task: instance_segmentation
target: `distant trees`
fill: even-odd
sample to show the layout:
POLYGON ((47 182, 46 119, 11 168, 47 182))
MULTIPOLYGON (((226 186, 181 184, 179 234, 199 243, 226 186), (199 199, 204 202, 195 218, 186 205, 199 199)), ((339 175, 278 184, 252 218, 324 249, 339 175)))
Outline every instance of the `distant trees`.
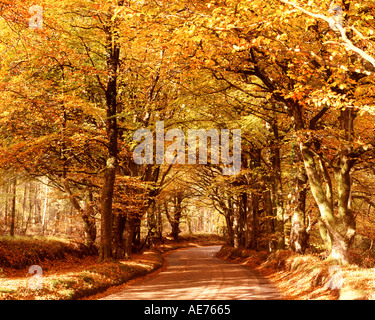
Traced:
POLYGON ((68 199, 64 199, 63 193, 50 187, 48 180, 31 180, 27 178, 19 176, 13 178, 9 177, 0 181, 2 186, 0 193, 0 216, 1 226, 0 231, 3 235, 7 234, 11 236, 36 234, 34 235, 58 235, 65 234, 69 236, 75 233, 78 238, 85 239, 84 233, 80 231, 81 220, 79 216, 72 211, 73 207, 68 199))

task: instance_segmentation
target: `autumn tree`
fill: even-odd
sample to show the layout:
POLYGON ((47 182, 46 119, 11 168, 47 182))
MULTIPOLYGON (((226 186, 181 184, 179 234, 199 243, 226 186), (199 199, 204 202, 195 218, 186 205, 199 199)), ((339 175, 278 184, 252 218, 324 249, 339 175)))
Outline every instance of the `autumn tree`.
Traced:
MULTIPOLYGON (((171 223, 172 235, 178 239, 178 226, 187 198, 199 195, 225 217, 229 241, 236 247, 283 249, 288 244, 296 252, 305 253, 312 225, 318 224, 329 255, 340 263, 347 263, 356 228, 355 212, 363 200, 372 207, 372 201, 360 185, 369 183, 364 173, 369 171, 373 161, 373 109, 375 61, 373 56, 374 4, 370 1, 342 1, 333 5, 330 1, 302 3, 285 0, 261 1, 201 1, 179 2, 63 1, 58 3, 43 1, 43 25, 29 26, 31 1, 16 1, 1 4, 0 67, 0 96, 4 102, 0 108, 0 166, 3 172, 47 179, 49 186, 64 192, 82 219, 87 245, 92 246, 96 238, 95 212, 100 211, 101 227, 100 259, 129 257, 133 248, 141 248, 140 224, 146 218, 149 237, 160 219, 162 203, 171 223), (158 141, 156 124, 163 121, 164 133, 170 128, 180 128, 184 132, 193 129, 242 129, 241 172, 223 178, 221 172, 223 165, 210 160, 204 165, 196 165, 189 174, 183 174, 185 164, 165 163, 164 152, 173 141, 166 141, 161 148, 152 146, 152 163, 135 163, 133 154, 136 143, 133 133, 138 129, 149 130, 153 143, 158 141), (316 222, 305 211, 310 192, 318 210, 316 222), (187 177, 194 172, 196 179, 189 187, 177 185, 176 173, 187 177)), ((12 234, 13 199, 7 203, 12 234)))
MULTIPOLYGON (((358 116, 365 116, 366 112, 360 111, 364 103, 360 93, 363 89, 363 85, 367 88, 367 81, 371 81, 371 73, 375 65, 374 60, 363 48, 363 41, 367 42, 367 46, 372 46, 370 40, 363 37, 362 33, 352 26, 352 20, 361 23, 360 19, 365 17, 361 12, 361 6, 366 7, 366 4, 353 6, 348 1, 343 1, 341 7, 343 11, 343 22, 329 23, 333 18, 318 14, 314 14, 300 7, 296 7, 302 12, 315 19, 320 19, 328 23, 332 31, 326 38, 320 37, 321 29, 316 27, 312 33, 316 38, 316 42, 324 47, 332 43, 339 46, 332 48, 327 47, 318 54, 311 51, 306 55, 312 59, 312 64, 315 68, 321 70, 321 78, 325 80, 320 89, 308 93, 312 95, 324 92, 323 107, 319 102, 309 100, 305 92, 302 96, 321 107, 318 112, 311 119, 309 124, 310 136, 300 135, 299 144, 312 193, 319 207, 321 218, 327 230, 329 242, 329 249, 331 258, 343 263, 349 262, 348 250, 353 240, 355 232, 355 220, 352 205, 351 193, 352 185, 352 172, 359 158, 373 149, 374 143, 372 137, 368 137, 364 142, 358 140, 355 122, 358 116), (326 127, 335 128, 340 132, 332 135, 336 138, 336 145, 331 146, 335 149, 335 154, 328 155, 322 150, 330 137, 319 137, 319 132, 326 127), (337 205, 334 201, 334 189, 332 181, 332 175, 336 183, 337 205), (337 119, 334 125, 331 119, 325 119, 326 114, 337 119), (344 62, 349 65, 348 69, 341 67, 344 62), (332 100, 333 98, 339 99, 335 104, 332 100), (354 31, 357 35, 351 34, 350 30, 354 31), (349 50, 342 50, 343 46, 349 50), (345 79, 345 84, 340 83, 345 79)), ((305 129, 302 117, 303 107, 295 105, 293 109, 293 115, 296 119, 296 130, 305 129)), ((362 32, 367 31, 372 28, 371 24, 363 28, 362 32)), ((315 24, 319 26, 319 22, 315 20, 315 24)))
POLYGON ((75 33, 74 16, 71 21, 73 26, 69 26, 57 18, 61 8, 46 2, 44 21, 46 23, 43 29, 30 29, 28 23, 28 3, 16 3, 3 7, 2 15, 6 24, 4 39, 8 45, 2 48, 8 53, 3 59, 2 76, 2 94, 6 102, 2 107, 2 157, 11 160, 2 162, 2 169, 7 170, 11 168, 21 171, 31 177, 47 177, 53 187, 67 193, 75 208, 82 214, 82 218, 88 237, 86 242, 90 247, 95 239, 95 227, 89 197, 77 195, 78 189, 83 195, 97 190, 96 181, 91 178, 99 172, 102 159, 102 141, 100 137, 103 127, 99 120, 103 115, 93 94, 94 88, 87 89, 98 74, 87 75, 87 69, 92 63, 91 59, 82 58, 80 36, 67 38, 67 30, 75 33), (88 213, 81 206, 80 201, 86 199, 88 213), (50 15, 52 7, 57 16, 50 15), (14 18, 18 13, 24 20, 14 18), (22 49, 16 46, 17 42, 22 44, 22 49), (15 39, 12 43, 9 39, 15 39))
MULTIPOLYGON (((332 258, 343 263, 348 262, 348 249, 355 233, 355 222, 350 204, 351 172, 360 156, 373 149, 373 143, 370 137, 363 142, 356 140, 355 123, 359 115, 363 116, 368 109, 363 103, 361 91, 371 80, 372 56, 366 52, 371 45, 371 40, 362 34, 368 34, 372 28, 371 23, 365 26, 360 22, 365 16, 361 10, 368 4, 349 5, 346 1, 341 7, 351 19, 361 26, 360 31, 347 20, 348 26, 337 26, 332 30, 327 16, 310 12, 286 1, 281 1, 293 7, 284 6, 278 1, 273 1, 266 4, 237 2, 226 5, 220 3, 207 5, 210 16, 198 16, 194 22, 197 37, 204 40, 199 43, 200 61, 211 69, 215 77, 240 90, 245 96, 258 97, 259 108, 254 108, 259 113, 271 112, 269 106, 275 106, 278 113, 287 115, 292 122, 298 138, 299 147, 311 190, 320 211, 320 218, 328 233, 328 250, 332 258), (337 184, 333 189, 333 178, 337 184), (337 195, 337 203, 332 199, 337 195), (349 30, 354 31, 351 37, 349 30)), ((316 10, 316 4, 310 3, 312 10, 316 10)), ((329 11, 329 4, 325 3, 326 8, 325 13, 329 11)))

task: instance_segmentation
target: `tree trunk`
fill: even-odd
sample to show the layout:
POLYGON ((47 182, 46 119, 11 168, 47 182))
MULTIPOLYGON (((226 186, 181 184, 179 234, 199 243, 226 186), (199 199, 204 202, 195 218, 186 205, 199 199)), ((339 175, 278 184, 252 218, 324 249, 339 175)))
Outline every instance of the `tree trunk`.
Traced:
POLYGON ((259 204, 259 196, 254 192, 252 192, 246 196, 247 200, 248 206, 247 204, 246 219, 246 227, 247 237, 246 235, 247 240, 246 247, 255 250, 259 249, 259 241, 258 226, 259 204))
POLYGON ((234 235, 233 240, 234 240, 233 244, 234 248, 239 248, 240 246, 240 236, 239 232, 240 228, 240 220, 239 209, 237 205, 232 203, 233 221, 233 231, 234 235))
POLYGON ((354 163, 352 159, 347 156, 344 151, 340 160, 339 167, 335 172, 335 178, 337 183, 338 203, 338 213, 336 217, 336 225, 335 232, 332 233, 332 239, 331 258, 337 260, 342 260, 344 263, 349 262, 349 250, 355 235, 356 225, 355 218, 352 212, 351 203, 351 189, 352 183, 350 175, 350 171, 354 163))
POLYGON ((94 211, 92 201, 93 203, 93 196, 91 190, 88 190, 88 194, 86 199, 84 212, 82 214, 83 226, 85 237, 84 242, 85 246, 87 246, 94 254, 94 247, 93 247, 95 242, 97 233, 95 221, 93 217, 94 215, 94 211))
MULTIPOLYGON (((354 164, 353 160, 348 157, 342 152, 339 163, 335 171, 335 178, 337 183, 338 199, 338 208, 335 215, 333 203, 329 197, 333 192, 324 192, 323 184, 318 173, 318 169, 317 164, 314 158, 314 154, 301 141, 300 147, 312 194, 319 208, 321 221, 327 231, 330 251, 328 258, 334 260, 340 264, 347 264, 349 261, 349 248, 355 234, 355 220, 350 207, 350 193, 351 187, 350 174, 350 170, 354 164)), ((325 175, 325 180, 329 179, 329 175, 325 175)))
POLYGON ((10 225, 10 229, 9 233, 13 238, 15 231, 15 226, 16 208, 16 192, 17 180, 14 176, 12 183, 12 189, 11 208, 10 225))
POLYGON ((242 201, 243 210, 244 230, 244 246, 245 248, 249 248, 251 247, 252 237, 251 239, 252 231, 251 220, 252 214, 250 213, 252 209, 252 205, 249 205, 251 197, 251 193, 243 193, 241 197, 242 201))
POLYGON ((4 223, 6 227, 8 225, 9 215, 9 205, 8 196, 10 189, 9 183, 4 186, 5 199, 4 217, 4 223))
POLYGON ((133 248, 137 251, 139 251, 141 246, 141 217, 138 215, 137 214, 134 218, 134 229, 132 242, 133 248))
POLYGON ((173 213, 172 224, 171 223, 172 230, 171 235, 175 241, 178 241, 179 239, 179 235, 181 232, 180 227, 179 229, 182 212, 181 203, 177 201, 174 214, 173 213))
POLYGON ((65 191, 69 195, 73 208, 81 215, 83 223, 83 228, 85 237, 84 238, 84 244, 91 250, 93 250, 93 246, 96 238, 96 228, 95 221, 93 218, 93 208, 92 203, 93 199, 91 190, 88 190, 86 201, 84 210, 82 209, 76 197, 72 192, 69 186, 69 180, 64 178, 63 183, 65 191))
POLYGON ((34 205, 32 195, 32 187, 33 185, 31 181, 29 183, 28 201, 29 202, 28 209, 28 216, 25 227, 23 232, 26 236, 27 232, 27 229, 31 220, 32 220, 33 215, 33 211, 34 205))
POLYGON ((134 216, 133 218, 131 214, 127 214, 126 216, 124 228, 124 255, 125 259, 129 259, 132 252, 132 248, 134 235, 135 231, 135 221, 134 216))
POLYGON ((124 257, 125 255, 125 249, 123 235, 125 227, 126 221, 126 215, 121 213, 115 213, 113 219, 113 254, 114 258, 119 259, 124 257))
POLYGON ((267 245, 267 249, 270 253, 271 252, 277 249, 277 242, 274 237, 275 227, 274 220, 274 216, 273 209, 271 192, 270 190, 266 190, 263 195, 264 199, 264 212, 265 226, 267 245))
POLYGON ((226 212, 225 215, 226 224, 227 228, 227 232, 229 244, 233 246, 234 244, 234 240, 233 223, 232 218, 233 218, 229 212, 226 212))
MULTIPOLYGON (((112 253, 111 244, 112 240, 112 206, 117 164, 118 145, 117 144, 118 133, 117 118, 117 81, 120 53, 120 47, 118 41, 119 35, 118 33, 119 27, 116 19, 110 19, 105 29, 107 35, 106 40, 106 58, 108 74, 106 93, 106 123, 108 155, 101 195, 101 239, 99 261, 104 261, 112 258, 112 253)), ((117 5, 123 4, 120 0, 117 5)), ((115 17, 113 12, 110 17, 115 17)))
POLYGON ((115 178, 116 166, 115 164, 116 160, 111 158, 107 161, 107 165, 105 174, 104 183, 102 188, 101 201, 101 237, 100 250, 99 261, 111 260, 112 256, 112 244, 111 246, 112 238, 112 204, 115 178))
POLYGON ((271 184, 271 199, 273 210, 273 215, 275 216, 276 228, 275 228, 277 240, 277 249, 285 249, 285 239, 284 216, 284 204, 282 183, 281 170, 280 142, 278 127, 276 121, 268 124, 269 129, 270 133, 268 139, 269 139, 270 153, 269 157, 272 165, 271 184))
POLYGON ((47 214, 48 202, 49 194, 48 179, 47 179, 45 188, 44 201, 44 205, 42 217, 42 234, 43 236, 46 229, 47 225, 47 214))
POLYGON ((179 239, 179 233, 182 231, 179 228, 180 220, 179 222, 181 214, 180 213, 176 213, 174 216, 172 223, 172 228, 171 235, 174 241, 178 241, 179 239))
POLYGON ((298 166, 297 173, 294 184, 295 184, 295 188, 292 197, 292 206, 293 210, 291 222, 290 243, 291 249, 296 252, 304 254, 307 248, 309 235, 306 225, 306 185, 308 181, 306 173, 303 165, 300 152, 297 149, 297 158, 296 165, 298 166))
POLYGON ((157 230, 158 236, 161 242, 163 241, 163 223, 162 214, 160 206, 158 206, 157 211, 157 230))
POLYGON ((178 241, 178 236, 181 231, 179 227, 180 225, 180 221, 182 213, 183 208, 182 210, 183 193, 181 192, 177 192, 174 196, 173 201, 174 199, 174 211, 172 215, 168 212, 168 207, 166 203, 165 207, 165 211, 169 222, 170 222, 171 226, 171 235, 175 241, 178 241))

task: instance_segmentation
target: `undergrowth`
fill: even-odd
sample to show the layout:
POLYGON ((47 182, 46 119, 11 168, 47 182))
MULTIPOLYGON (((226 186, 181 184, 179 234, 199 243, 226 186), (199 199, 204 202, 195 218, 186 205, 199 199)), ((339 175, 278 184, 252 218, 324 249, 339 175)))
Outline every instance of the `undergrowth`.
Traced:
POLYGON ((68 254, 80 258, 90 255, 94 252, 90 249, 90 250, 80 242, 73 241, 52 237, 20 237, 0 237, 0 267, 5 267, 17 269, 21 269, 41 262, 47 260, 51 260, 64 259, 68 254))

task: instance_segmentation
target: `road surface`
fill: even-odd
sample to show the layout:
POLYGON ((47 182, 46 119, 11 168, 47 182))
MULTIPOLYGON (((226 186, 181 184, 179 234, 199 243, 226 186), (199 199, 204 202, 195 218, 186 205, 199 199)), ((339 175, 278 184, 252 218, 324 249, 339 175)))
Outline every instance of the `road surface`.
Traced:
POLYGON ((232 263, 216 258, 215 254, 219 251, 220 246, 205 247, 182 249, 171 253, 167 258, 167 266, 165 270, 152 277, 136 283, 130 286, 126 289, 117 293, 107 296, 101 299, 108 300, 193 300, 197 299, 202 300, 258 300, 281 299, 281 297, 276 289, 270 282, 248 267, 232 263))

